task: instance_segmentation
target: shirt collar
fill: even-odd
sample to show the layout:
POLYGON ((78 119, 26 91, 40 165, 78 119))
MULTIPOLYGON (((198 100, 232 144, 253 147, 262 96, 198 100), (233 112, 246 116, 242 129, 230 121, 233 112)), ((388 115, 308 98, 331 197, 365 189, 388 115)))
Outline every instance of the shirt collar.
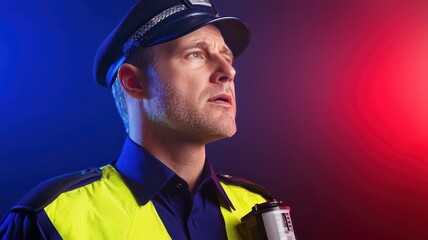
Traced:
MULTIPOLYGON (((152 199, 168 182, 172 178, 177 175, 177 174, 152 155, 145 149, 134 142, 127 136, 121 154, 118 160, 114 165, 117 171, 121 174, 132 193, 140 205, 144 205, 152 199)), ((201 181, 203 183, 210 180, 214 183, 215 187, 219 194, 227 203, 232 209, 235 209, 233 205, 220 183, 211 165, 208 160, 206 160, 201 181)))

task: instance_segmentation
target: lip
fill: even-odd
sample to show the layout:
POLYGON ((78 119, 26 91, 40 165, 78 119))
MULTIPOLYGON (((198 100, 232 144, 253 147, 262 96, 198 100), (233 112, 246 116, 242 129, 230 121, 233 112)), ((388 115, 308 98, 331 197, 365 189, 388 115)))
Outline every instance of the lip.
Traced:
POLYGON ((232 97, 230 95, 223 93, 216 95, 212 97, 208 100, 208 102, 216 104, 228 106, 232 106, 233 104, 232 97))

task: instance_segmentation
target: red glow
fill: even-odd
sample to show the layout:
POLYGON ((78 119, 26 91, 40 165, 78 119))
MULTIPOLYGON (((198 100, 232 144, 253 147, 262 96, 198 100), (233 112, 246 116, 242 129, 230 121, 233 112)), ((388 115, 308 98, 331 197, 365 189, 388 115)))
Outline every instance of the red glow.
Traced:
POLYGON ((375 138, 391 148, 404 154, 410 154, 414 157, 427 159, 428 150, 428 33, 418 21, 408 21, 395 25, 393 31, 379 32, 371 36, 372 42, 376 47, 368 46, 366 55, 356 75, 355 84, 350 96, 356 115, 355 121, 359 122, 358 132, 366 137, 375 138))

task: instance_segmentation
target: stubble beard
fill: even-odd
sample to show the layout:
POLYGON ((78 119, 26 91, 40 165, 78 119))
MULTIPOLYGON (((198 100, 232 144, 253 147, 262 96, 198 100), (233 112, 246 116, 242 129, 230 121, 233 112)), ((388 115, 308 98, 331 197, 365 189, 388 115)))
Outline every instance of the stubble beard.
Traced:
POLYGON ((151 102, 149 106, 144 106, 147 111, 150 120, 162 129, 172 130, 174 133, 190 140, 211 142, 219 139, 233 136, 237 130, 235 118, 236 114, 236 107, 231 110, 227 108, 223 108, 219 109, 220 113, 216 112, 214 115, 208 111, 210 106, 206 103, 203 108, 199 107, 186 96, 181 95, 174 87, 166 83, 161 83, 158 74, 152 72, 150 82, 152 91, 150 93, 151 102))

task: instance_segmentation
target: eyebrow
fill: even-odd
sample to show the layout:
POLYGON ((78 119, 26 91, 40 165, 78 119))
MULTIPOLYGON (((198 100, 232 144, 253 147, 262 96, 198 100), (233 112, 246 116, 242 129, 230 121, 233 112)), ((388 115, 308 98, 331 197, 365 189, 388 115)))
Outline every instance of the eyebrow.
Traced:
MULTIPOLYGON (((190 41, 190 42, 186 44, 185 48, 187 49, 194 48, 200 48, 205 49, 203 48, 208 48, 210 47, 208 43, 206 41, 197 39, 199 40, 190 41)), ((232 51, 225 45, 224 45, 220 51, 220 53, 224 54, 231 58, 231 60, 234 60, 234 56, 232 51)))

